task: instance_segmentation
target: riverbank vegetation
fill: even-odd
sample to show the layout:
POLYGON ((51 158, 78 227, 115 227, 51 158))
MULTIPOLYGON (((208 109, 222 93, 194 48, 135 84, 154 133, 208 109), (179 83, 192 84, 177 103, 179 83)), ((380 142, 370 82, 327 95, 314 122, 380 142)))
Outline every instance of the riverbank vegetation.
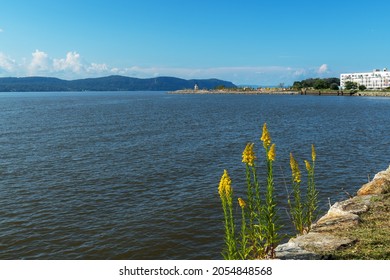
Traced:
MULTIPOLYGON (((275 258, 275 250, 281 239, 280 230, 282 226, 279 221, 279 214, 277 210, 276 192, 281 190, 275 187, 273 165, 276 158, 276 145, 272 141, 266 125, 264 123, 261 139, 263 150, 264 159, 258 164, 254 143, 248 143, 243 151, 242 160, 245 166, 246 182, 246 197, 234 199, 232 181, 227 170, 224 171, 219 184, 218 191, 221 201, 224 215, 225 245, 222 254, 225 259, 258 259, 275 258), (260 167, 265 168, 266 178, 261 181, 257 173, 260 167), (239 215, 233 210, 241 208, 241 223, 236 223, 236 219, 239 215)), ((309 232, 312 223, 317 215, 317 193, 314 180, 314 169, 316 157, 315 149, 313 144, 312 149, 312 162, 305 161, 308 176, 307 183, 307 189, 301 189, 301 175, 298 162, 291 156, 290 166, 291 164, 292 191, 287 190, 287 199, 290 206, 291 219, 299 235, 309 232)))
POLYGON ((293 84, 292 89, 299 91, 303 89, 327 90, 338 90, 340 85, 340 79, 338 78, 327 78, 323 79, 317 78, 309 78, 311 79, 307 79, 300 81, 295 81, 293 84))
POLYGON ((336 232, 340 237, 344 235, 357 241, 352 246, 342 249, 336 251, 331 254, 333 259, 362 260, 390 260, 390 200, 390 193, 371 197, 372 204, 368 212, 364 213, 360 216, 361 221, 359 225, 345 231, 336 232))
POLYGON ((314 145, 312 145, 312 159, 311 163, 306 160, 304 161, 307 172, 307 181, 306 198, 307 199, 303 200, 303 195, 301 189, 301 173, 298 162, 297 162, 292 153, 290 153, 290 163, 292 178, 292 199, 288 194, 288 204, 290 208, 291 220, 295 227, 297 234, 301 234, 308 233, 314 220, 317 218, 318 196, 318 192, 315 185, 314 174, 316 157, 316 153, 314 145))

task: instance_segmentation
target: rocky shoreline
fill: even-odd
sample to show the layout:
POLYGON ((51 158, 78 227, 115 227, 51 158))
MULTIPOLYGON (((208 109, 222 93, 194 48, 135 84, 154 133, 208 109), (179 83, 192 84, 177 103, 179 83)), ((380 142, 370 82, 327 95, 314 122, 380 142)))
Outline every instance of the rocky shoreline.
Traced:
POLYGON ((276 255, 278 259, 307 260, 332 259, 332 252, 352 245, 359 241, 354 238, 348 236, 348 230, 359 225, 361 221, 360 215, 368 211, 376 200, 381 198, 385 194, 390 193, 390 165, 387 170, 377 173, 371 182, 363 185, 357 192, 356 196, 344 201, 338 202, 331 206, 328 212, 322 217, 311 227, 311 231, 307 234, 292 238, 286 243, 279 245, 276 249, 276 255), (347 234, 338 234, 343 231, 347 234))
POLYGON ((296 94, 298 93, 293 91, 287 90, 284 91, 280 90, 262 90, 264 91, 258 90, 235 90, 231 89, 213 90, 199 90, 186 89, 182 90, 179 90, 167 92, 170 94, 229 94, 250 95, 259 95, 270 94, 285 95, 289 95, 296 94))
POLYGON ((353 94, 346 92, 339 91, 339 92, 335 91, 317 90, 316 91, 312 90, 303 91, 283 90, 279 89, 261 90, 233 90, 229 89, 217 90, 200 90, 187 89, 183 90, 170 91, 167 93, 172 94, 229 94, 252 95, 307 95, 330 96, 360 96, 383 97, 390 97, 390 92, 372 91, 360 91, 353 94))

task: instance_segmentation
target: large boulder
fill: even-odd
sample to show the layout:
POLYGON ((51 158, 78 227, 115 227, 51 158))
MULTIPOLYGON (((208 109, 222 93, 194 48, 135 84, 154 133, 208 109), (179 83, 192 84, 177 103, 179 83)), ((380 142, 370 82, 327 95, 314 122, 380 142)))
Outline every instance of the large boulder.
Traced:
POLYGON ((282 244, 278 246, 277 247, 275 251, 276 255, 276 258, 280 259, 295 260, 318 260, 323 258, 321 254, 318 254, 312 251, 308 251, 302 248, 296 243, 291 240, 289 242, 282 244))
POLYGON ((309 251, 320 252, 328 252, 336 250, 344 246, 346 246, 356 241, 350 238, 342 237, 338 237, 330 233, 309 232, 308 234, 299 236, 291 240, 291 242, 296 244, 299 247, 309 251))
POLYGON ((365 184, 358 190, 357 195, 360 196, 368 195, 373 194, 384 194, 390 192, 390 165, 387 170, 377 173, 371 182, 365 184))
POLYGON ((350 227, 356 226, 360 220, 359 215, 363 213, 368 211, 370 202, 371 196, 366 196, 362 197, 354 197, 350 199, 344 201, 338 202, 331 206, 327 213, 322 217, 312 226, 311 231, 316 232, 330 232, 341 229, 341 230, 350 227))
POLYGON ((318 232, 309 232, 308 234, 302 235, 295 238, 291 238, 288 243, 283 244, 279 245, 276 249, 276 258, 281 259, 312 260, 324 259, 327 258, 327 253, 353 244, 356 240, 345 237, 339 237, 334 235, 330 233, 318 232))

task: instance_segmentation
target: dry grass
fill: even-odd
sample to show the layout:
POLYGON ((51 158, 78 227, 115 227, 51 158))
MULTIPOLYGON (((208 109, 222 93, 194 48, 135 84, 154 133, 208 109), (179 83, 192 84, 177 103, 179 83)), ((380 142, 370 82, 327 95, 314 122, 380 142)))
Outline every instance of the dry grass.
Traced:
POLYGON ((390 194, 383 195, 372 197, 372 204, 369 211, 361 215, 361 223, 356 227, 340 233, 342 235, 354 238, 358 241, 350 247, 339 250, 332 253, 333 258, 337 259, 360 260, 390 260, 390 194))

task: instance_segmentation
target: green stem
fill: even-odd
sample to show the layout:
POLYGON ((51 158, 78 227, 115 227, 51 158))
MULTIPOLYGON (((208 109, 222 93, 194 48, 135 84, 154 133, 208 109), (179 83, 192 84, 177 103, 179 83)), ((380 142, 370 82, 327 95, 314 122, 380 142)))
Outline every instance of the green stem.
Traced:
POLYGON ((318 205, 318 191, 316 190, 314 178, 314 173, 315 163, 313 160, 311 170, 308 170, 308 179, 307 200, 307 213, 306 222, 307 230, 310 231, 311 226, 313 222, 316 218, 316 212, 318 205))
POLYGON ((253 207, 253 188, 251 178, 250 168, 248 164, 246 164, 246 171, 247 189, 247 204, 248 210, 249 228, 252 229, 253 227, 254 222, 253 207))
POLYGON ((244 207, 242 207, 242 217, 241 234, 241 238, 242 236, 241 243, 241 257, 243 260, 247 259, 248 253, 249 253, 247 247, 247 239, 246 220, 246 216, 244 207))
POLYGON ((229 259, 236 259, 237 249, 237 247, 235 235, 235 226, 233 214, 233 208, 231 199, 230 197, 228 201, 229 217, 229 230, 230 228, 229 235, 229 255, 232 257, 229 259))
POLYGON ((274 187, 273 172, 272 161, 267 158, 267 181, 266 200, 265 211, 266 235, 266 252, 271 258, 275 257, 275 250, 277 243, 278 236, 277 231, 278 229, 277 222, 276 203, 274 195, 274 187))

